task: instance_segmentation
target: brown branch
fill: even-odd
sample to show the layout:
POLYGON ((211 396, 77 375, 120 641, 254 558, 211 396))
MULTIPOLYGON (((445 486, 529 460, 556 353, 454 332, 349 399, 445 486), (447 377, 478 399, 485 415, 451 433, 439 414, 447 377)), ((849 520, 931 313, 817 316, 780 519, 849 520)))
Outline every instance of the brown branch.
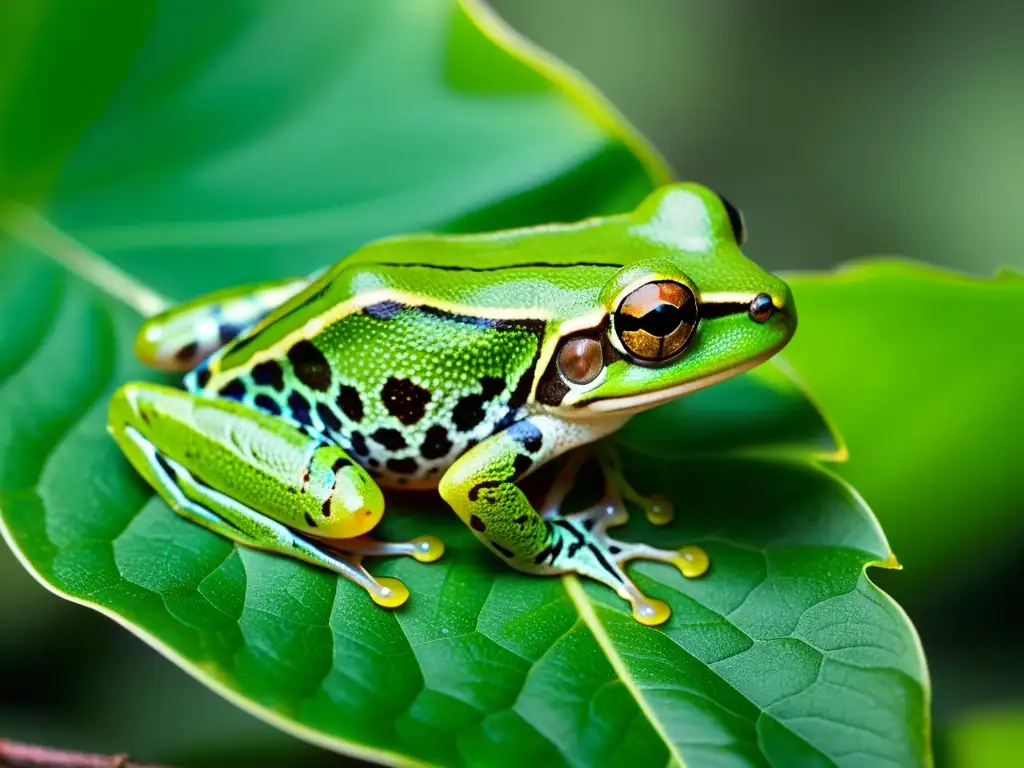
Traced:
POLYGON ((134 762, 126 755, 114 755, 110 756, 90 754, 19 743, 0 738, 0 766, 7 768, 164 768, 160 766, 134 762))

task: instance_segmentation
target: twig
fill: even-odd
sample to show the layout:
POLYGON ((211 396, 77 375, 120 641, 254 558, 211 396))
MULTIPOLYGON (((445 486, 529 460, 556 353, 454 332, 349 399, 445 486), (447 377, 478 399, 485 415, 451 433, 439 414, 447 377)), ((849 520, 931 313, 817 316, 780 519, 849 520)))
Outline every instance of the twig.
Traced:
POLYGON ((7 768, 165 768, 156 765, 133 762, 127 755, 114 755, 110 756, 82 753, 20 743, 0 738, 0 766, 7 768))

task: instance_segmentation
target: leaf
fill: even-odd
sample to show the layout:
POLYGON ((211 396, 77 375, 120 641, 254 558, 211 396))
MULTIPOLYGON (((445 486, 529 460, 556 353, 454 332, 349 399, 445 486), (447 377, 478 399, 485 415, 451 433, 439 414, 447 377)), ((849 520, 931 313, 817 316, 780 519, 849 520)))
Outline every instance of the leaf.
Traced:
POLYGON ((870 512, 841 480, 807 460, 842 450, 830 427, 783 369, 768 368, 674 406, 623 436, 626 471, 642 490, 666 492, 681 510, 677 523, 656 531, 635 520, 627 535, 703 544, 714 558, 710 576, 691 582, 657 563, 636 566, 643 588, 673 605, 674 617, 658 631, 639 626, 610 591, 575 579, 527 578, 498 563, 438 500, 391 499, 382 533, 393 538, 433 531, 449 546, 440 562, 380 561, 372 569, 407 581, 414 597, 398 612, 379 610, 357 587, 327 572, 235 545, 175 516, 134 473, 105 433, 106 399, 123 380, 152 377, 130 355, 139 312, 216 286, 306 270, 370 237, 415 228, 461 229, 542 221, 626 208, 666 174, 651 151, 580 81, 516 43, 476 3, 434 3, 215 6, 200 30, 183 3, 156 5, 144 35, 132 26, 113 49, 138 49, 130 70, 103 82, 110 99, 65 152, 57 174, 26 173, 20 190, 47 188, 44 217, 23 205, 8 205, 0 220, 0 470, 0 531, 24 565, 50 590, 109 615, 236 705, 311 743, 389 764, 754 765, 918 765, 929 762, 928 682, 916 635, 902 611, 866 578, 866 565, 889 562, 889 548, 870 512))
POLYGON ((1015 763, 1024 748, 1024 712, 1018 706, 1005 706, 985 711, 978 711, 959 718, 948 730, 946 736, 948 756, 948 765, 952 768, 1001 768, 1015 763))
POLYGON ((886 755, 898 764, 919 764, 925 747, 924 671, 914 637, 901 611, 866 580, 863 567, 888 557, 888 546, 867 510, 830 474, 803 464, 731 459, 676 461, 627 454, 627 471, 650 488, 666 489, 685 515, 663 537, 666 546, 697 540, 710 551, 716 572, 708 579, 688 583, 666 566, 639 565, 641 586, 673 606, 674 617, 663 632, 642 628, 606 589, 560 580, 523 577, 504 568, 447 511, 392 504, 384 533, 399 537, 429 529, 444 538, 450 549, 441 563, 381 562, 375 571, 404 578, 415 590, 407 610, 380 611, 355 585, 292 561, 239 548, 171 514, 134 475, 104 433, 105 397, 117 381, 143 374, 128 352, 136 322, 129 312, 46 264, 17 253, 34 279, 64 294, 37 350, 0 390, 0 409, 13 416, 4 435, 4 527, 21 556, 50 587, 117 617, 199 677, 249 709, 319 743, 388 762, 402 755, 440 764, 507 762, 510 743, 523 756, 555 763, 664 765, 672 754, 697 766, 715 758, 753 765, 813 758, 825 764, 856 748, 886 755), (56 364, 65 372, 58 394, 41 387, 56 364), (677 482, 681 473, 700 482, 677 482))
POLYGON ((751 372, 638 415, 629 421, 619 434, 620 441, 636 451, 656 456, 685 457, 719 455, 764 456, 845 460, 846 452, 842 439, 815 404, 792 370, 776 358, 751 372))
MULTIPOLYGON (((53 183, 46 209, 49 220, 159 292, 178 299, 237 282, 240 268, 268 276, 306 274, 375 237, 426 229, 461 230, 575 219, 630 208, 669 173, 652 149, 578 76, 517 40, 474 0, 393 0, 388 4, 318 1, 274 10, 260 4, 216 4, 198 30, 190 3, 161 2, 146 25, 127 21, 110 29, 118 48, 139 49, 133 65, 104 111, 82 136, 53 183)), ((47 17, 37 48, 52 69, 67 56, 50 38, 64 38, 77 18, 47 17)), ((79 88, 112 91, 102 71, 95 85, 85 76, 79 88)), ((12 142, 0 152, 14 156, 23 146, 12 142)), ((46 84, 26 81, 41 93, 46 84)))
POLYGON ((1000 280, 977 279, 907 262, 876 260, 850 266, 832 275, 796 275, 789 278, 800 314, 800 330, 782 355, 799 373, 840 429, 849 446, 849 461, 835 469, 861 492, 880 518, 906 571, 900 578, 903 588, 935 590, 937 581, 960 582, 965 572, 979 571, 984 562, 995 563, 1024 529, 1019 512, 1024 483, 1019 457, 1024 454, 1024 408, 1019 404, 1024 367, 1018 320, 1024 303, 1024 284, 1007 271, 1000 280))

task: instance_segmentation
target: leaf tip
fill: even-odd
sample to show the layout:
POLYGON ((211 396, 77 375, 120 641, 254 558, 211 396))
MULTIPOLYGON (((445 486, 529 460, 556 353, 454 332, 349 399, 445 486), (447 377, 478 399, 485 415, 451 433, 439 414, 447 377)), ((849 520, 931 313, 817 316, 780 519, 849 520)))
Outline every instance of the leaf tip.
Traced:
POLYGON ((892 570, 902 570, 903 566, 898 560, 895 554, 891 550, 888 556, 884 561, 878 561, 874 564, 879 567, 892 570))
POLYGON ((541 74, 561 90, 611 135, 619 139, 640 161, 652 183, 657 186, 671 182, 675 175, 664 157, 654 146, 599 90, 577 70, 537 45, 515 30, 484 0, 458 0, 459 7, 478 29, 497 46, 541 74))

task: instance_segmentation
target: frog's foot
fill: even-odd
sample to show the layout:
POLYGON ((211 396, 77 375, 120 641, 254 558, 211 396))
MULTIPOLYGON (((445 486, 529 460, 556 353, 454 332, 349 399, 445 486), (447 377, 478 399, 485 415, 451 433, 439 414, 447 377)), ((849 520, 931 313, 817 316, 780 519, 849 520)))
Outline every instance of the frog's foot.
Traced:
MULTIPOLYGON (((375 603, 383 607, 394 608, 404 604, 409 596, 409 589, 398 579, 372 577, 361 564, 361 555, 331 551, 280 523, 199 481, 181 464, 160 453, 140 432, 132 427, 124 427, 122 445, 130 459, 143 473, 173 510, 184 517, 245 546, 286 555, 333 571, 366 590, 375 603)), ((433 552, 432 543, 428 543, 427 550, 433 552)))
POLYGON ((706 552, 695 546, 685 546, 677 550, 665 550, 638 543, 617 541, 607 536, 607 529, 625 524, 629 516, 623 500, 628 500, 641 507, 651 524, 664 525, 673 519, 673 508, 670 501, 660 496, 642 496, 625 479, 613 447, 606 441, 589 450, 584 448, 571 454, 552 483, 541 507, 541 514, 551 527, 551 545, 537 557, 537 565, 546 564, 558 571, 572 571, 607 584, 631 604, 634 617, 644 625, 659 625, 668 619, 671 611, 664 602, 645 596, 625 573, 624 564, 637 559, 667 562, 677 567, 685 577, 694 578, 704 575, 710 565, 706 552), (564 516, 560 512, 564 500, 573 486, 577 474, 589 458, 595 453, 604 477, 605 491, 602 501, 587 510, 564 516))
POLYGON ((617 493, 623 499, 633 503, 640 507, 651 524, 658 526, 666 525, 674 519, 674 509, 670 499, 660 494, 644 495, 639 492, 628 482, 621 468, 621 464, 610 440, 604 440, 596 447, 598 459, 605 478, 606 487, 610 492, 617 493))
POLYGON ((409 541, 395 542, 380 541, 367 536, 338 540, 324 540, 330 549, 356 557, 373 556, 387 557, 392 556, 409 556, 422 563, 429 563, 437 560, 444 554, 444 544, 440 539, 432 535, 423 535, 409 541))
POLYGON ((708 571, 709 559, 705 552, 697 546, 685 546, 677 550, 665 550, 638 543, 615 540, 607 536, 607 528, 621 524, 628 516, 619 498, 612 497, 589 509, 549 521, 551 528, 550 546, 537 556, 536 565, 547 565, 557 571, 574 572, 601 582, 611 587, 624 599, 630 602, 634 618, 642 624, 653 626, 664 623, 670 617, 670 609, 664 602, 645 596, 624 571, 624 565, 631 560, 653 560, 672 564, 687 578, 699 577, 708 571))
MULTIPOLYGON (((671 500, 660 494, 644 495, 637 491, 625 477, 612 443, 606 440, 596 445, 586 446, 571 452, 551 484, 538 511, 544 519, 550 520, 556 518, 567 495, 572 490, 579 472, 589 459, 596 457, 604 478, 606 495, 613 500, 623 499, 639 506, 651 524, 661 526, 668 524, 674 519, 674 510, 671 500)), ((625 524, 628 520, 628 512, 619 504, 619 511, 615 518, 606 522, 608 526, 625 524)))

